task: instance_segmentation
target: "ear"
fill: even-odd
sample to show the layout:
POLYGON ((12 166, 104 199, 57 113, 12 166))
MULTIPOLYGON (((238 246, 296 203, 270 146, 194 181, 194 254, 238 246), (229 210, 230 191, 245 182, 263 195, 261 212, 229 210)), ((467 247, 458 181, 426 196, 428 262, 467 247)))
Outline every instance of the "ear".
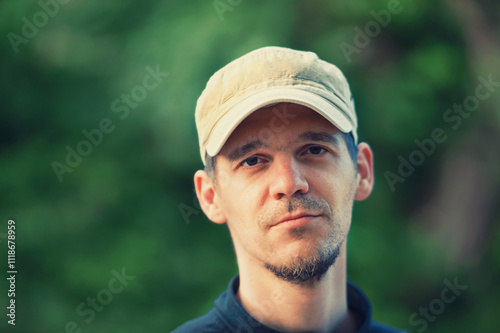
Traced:
POLYGON ((369 145, 363 142, 358 145, 357 167, 358 171, 357 178, 357 187, 355 196, 355 200, 360 201, 365 200, 370 194, 372 190, 374 183, 373 153, 369 145))
POLYGON ((217 195, 215 191, 215 185, 212 180, 204 170, 198 170, 194 176, 194 183, 197 197, 199 201, 201 207, 206 216, 213 222, 219 224, 225 223, 227 219, 224 214, 217 201, 217 195))

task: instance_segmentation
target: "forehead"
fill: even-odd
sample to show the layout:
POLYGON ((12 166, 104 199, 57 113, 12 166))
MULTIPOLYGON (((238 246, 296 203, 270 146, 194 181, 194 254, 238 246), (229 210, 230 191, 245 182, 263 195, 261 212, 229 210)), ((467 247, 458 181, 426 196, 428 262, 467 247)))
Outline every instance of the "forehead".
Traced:
POLYGON ((226 154, 229 150, 247 142, 258 140, 271 145, 285 145, 297 139, 297 137, 306 132, 325 132, 335 136, 339 131, 335 126, 315 111, 305 106, 289 103, 281 103, 276 105, 259 109, 247 117, 233 132, 226 142, 221 151, 222 154, 226 154))

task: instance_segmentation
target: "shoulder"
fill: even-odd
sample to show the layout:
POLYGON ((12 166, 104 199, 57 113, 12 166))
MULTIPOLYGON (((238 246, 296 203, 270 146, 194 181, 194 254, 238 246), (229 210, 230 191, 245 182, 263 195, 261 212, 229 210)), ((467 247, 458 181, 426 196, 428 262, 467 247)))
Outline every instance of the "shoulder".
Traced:
POLYGON ((407 331, 399 329, 394 328, 388 325, 374 321, 372 321, 370 327, 369 333, 408 333, 407 331))
POLYGON ((192 332, 211 333, 230 333, 235 330, 230 329, 235 325, 233 321, 238 315, 237 309, 239 305, 234 296, 234 291, 237 287, 239 282, 239 276, 237 275, 229 282, 228 289, 220 294, 218 298, 214 302, 214 306, 205 314, 189 321, 176 328, 172 333, 188 333, 192 332))
POLYGON ((228 333, 230 332, 225 324, 221 318, 217 314, 213 308, 205 314, 197 318, 191 320, 183 324, 175 329, 172 333, 191 333, 195 332, 206 333, 228 333))

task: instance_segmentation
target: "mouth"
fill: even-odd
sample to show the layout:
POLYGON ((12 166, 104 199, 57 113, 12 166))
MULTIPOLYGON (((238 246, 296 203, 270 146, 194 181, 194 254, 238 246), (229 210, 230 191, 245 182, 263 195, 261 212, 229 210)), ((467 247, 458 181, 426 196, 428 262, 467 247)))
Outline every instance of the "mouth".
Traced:
POLYGON ((280 221, 271 226, 272 227, 278 227, 293 228, 302 226, 310 223, 316 218, 322 216, 317 214, 303 213, 296 213, 298 214, 289 215, 285 217, 280 221))

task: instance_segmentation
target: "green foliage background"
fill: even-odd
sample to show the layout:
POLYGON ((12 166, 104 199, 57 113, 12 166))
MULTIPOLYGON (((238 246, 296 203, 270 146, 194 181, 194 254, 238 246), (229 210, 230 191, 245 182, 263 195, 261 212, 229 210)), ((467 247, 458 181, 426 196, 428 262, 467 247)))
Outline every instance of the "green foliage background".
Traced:
MULTIPOLYGON (((444 279, 467 285, 468 289, 428 326, 427 332, 495 332, 499 305, 500 245, 498 204, 488 217, 480 249, 471 261, 451 260, 445 246, 455 238, 435 238, 435 231, 420 218, 425 202, 435 194, 440 169, 465 134, 488 124, 490 132, 499 130, 498 103, 487 113, 483 104, 455 131, 447 131, 449 139, 391 193, 383 172, 397 172, 399 154, 406 156, 416 148, 414 139, 428 138, 433 128, 444 127, 442 116, 445 110, 474 92, 479 74, 499 79, 497 59, 478 65, 470 58, 462 23, 443 1, 401 1, 402 11, 348 61, 341 49, 341 42, 354 45, 355 29, 374 19, 371 12, 387 9, 388 1, 221 1, 229 10, 219 14, 211 1, 73 1, 60 5, 57 13, 16 51, 7 35, 12 32, 22 36, 23 16, 33 23, 33 15, 42 9, 37 1, 1 1, 0 6, 0 238, 5 265, 0 265, 1 276, 5 273, 7 219, 16 220, 17 291, 16 326, 7 325, 5 313, 0 323, 1 332, 63 332, 67 323, 73 320, 83 332, 164 332, 206 312, 237 270, 232 244, 226 227, 210 223, 199 209, 193 190, 192 175, 201 167, 194 118, 195 103, 210 75, 228 62, 258 47, 275 45, 313 51, 322 58, 338 65, 349 79, 357 107, 361 140, 369 142, 375 151, 377 183, 373 195, 365 202, 356 204, 348 247, 348 277, 366 291, 374 307, 374 318, 414 332, 418 328, 409 324, 409 316, 440 296, 444 279), (110 118, 115 127, 60 183, 51 165, 55 161, 65 164, 67 145, 74 149, 85 137, 81 131, 96 129, 103 118, 110 118), (148 65, 170 74, 123 120, 111 110, 113 101, 142 83, 148 65), (108 286, 114 269, 136 277, 89 323, 75 312, 78 305, 108 286)), ((481 1, 497 33, 499 6, 496 2, 481 1)), ((497 158, 493 167, 494 201, 498 202, 500 172, 497 158)), ((498 136, 492 136, 488 144, 479 148, 498 155, 498 136)), ((0 303, 5 312, 8 286, 4 277, 0 283, 0 303)))

